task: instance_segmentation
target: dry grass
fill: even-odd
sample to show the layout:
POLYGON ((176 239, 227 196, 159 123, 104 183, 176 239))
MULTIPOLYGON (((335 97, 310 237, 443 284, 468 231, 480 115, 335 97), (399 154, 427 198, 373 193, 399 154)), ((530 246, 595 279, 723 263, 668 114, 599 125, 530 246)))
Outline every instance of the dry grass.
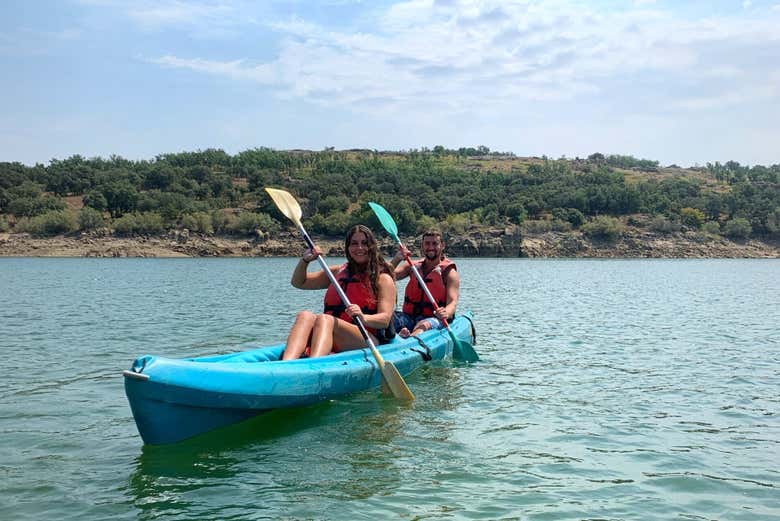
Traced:
POLYGON ((82 194, 77 196, 70 196, 64 197, 65 202, 68 208, 72 210, 76 210, 77 211, 84 207, 83 198, 82 194))

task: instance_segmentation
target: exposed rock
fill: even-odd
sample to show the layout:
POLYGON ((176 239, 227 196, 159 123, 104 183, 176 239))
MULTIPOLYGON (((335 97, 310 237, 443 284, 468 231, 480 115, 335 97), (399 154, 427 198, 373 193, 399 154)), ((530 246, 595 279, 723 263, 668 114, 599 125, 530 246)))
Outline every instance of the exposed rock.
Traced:
MULTIPOLYGON (((638 228, 631 227, 616 241, 592 239, 578 231, 564 232, 522 233, 518 226, 507 226, 447 237, 447 250, 452 257, 599 257, 702 258, 780 258, 780 243, 755 240, 736 241, 695 231, 661 234, 638 228)), ((100 232, 78 235, 37 238, 24 234, 0 233, 0 256, 71 257, 135 257, 300 256, 306 248, 302 240, 295 232, 282 232, 274 236, 254 237, 250 240, 224 237, 215 237, 180 231, 176 234, 163 237, 125 237, 101 236, 100 232)), ((321 250, 329 257, 344 257, 343 239, 313 237, 321 250)), ((380 246, 386 257, 394 255, 397 248, 391 239, 382 236, 380 246)), ((419 244, 419 237, 402 237, 403 241, 417 254, 414 244, 419 244)))
POLYGON ((510 226, 502 228, 493 228, 483 231, 479 231, 463 236, 454 237, 449 239, 447 249, 449 253, 455 256, 469 257, 473 256, 484 257, 517 257, 521 255, 521 244, 522 240, 518 227, 510 226))

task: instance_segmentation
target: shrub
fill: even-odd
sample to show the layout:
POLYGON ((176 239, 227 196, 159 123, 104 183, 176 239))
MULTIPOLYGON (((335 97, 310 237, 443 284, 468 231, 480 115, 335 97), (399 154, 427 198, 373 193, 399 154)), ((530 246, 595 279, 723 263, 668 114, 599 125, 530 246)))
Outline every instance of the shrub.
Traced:
MULTIPOLYGON (((259 230, 266 232, 273 232, 277 230, 278 226, 268 214, 262 213, 244 212, 239 215, 237 219, 228 225, 228 232, 235 234, 250 235, 259 230)), ((336 233, 343 233, 345 226, 336 233)))
POLYGON ((173 192, 164 192, 155 194, 155 211, 161 215, 167 221, 175 221, 181 214, 190 213, 194 210, 193 205, 194 201, 188 197, 182 194, 173 192))
POLYGON ((558 219, 554 219, 551 224, 552 230, 559 232, 567 232, 572 230, 572 225, 569 221, 565 220, 558 219))
POLYGON ((31 219, 27 217, 21 217, 17 218, 14 229, 15 233, 30 233, 31 225, 31 219))
POLYGON ((325 215, 335 212, 345 212, 348 208, 350 204, 349 198, 344 195, 329 195, 319 202, 317 209, 318 213, 325 215))
POLYGON ((720 224, 716 221, 708 221, 703 224, 701 228, 704 232, 715 235, 720 234, 721 229, 720 224))
POLYGON ((726 222, 724 229, 724 234, 729 237, 734 238, 741 238, 743 239, 749 237, 752 231, 752 227, 749 221, 745 218, 737 217, 726 222))
POLYGON ((158 214, 154 212, 139 213, 127 214, 113 221, 113 227, 116 234, 121 235, 148 234, 152 235, 161 233, 164 230, 162 217, 158 214))
POLYGON ((544 233, 548 232, 552 230, 552 225, 551 221, 543 220, 527 220, 522 223, 522 229, 523 233, 544 233))
POLYGON ((196 232, 210 235, 214 233, 214 228, 211 214, 204 212, 197 212, 193 214, 186 214, 182 217, 182 221, 181 223, 183 227, 196 232))
POLYGON ((326 216, 319 214, 314 215, 310 220, 310 224, 311 230, 317 233, 334 236, 342 236, 349 227, 350 223, 350 215, 342 212, 335 212, 326 216))
POLYGON ((10 228, 10 226, 6 217, 7 216, 4 216, 0 215, 0 232, 8 232, 10 228))
POLYGON ((138 213, 138 233, 147 234, 158 234, 164 231, 163 221, 162 217, 158 214, 154 212, 138 213))
POLYGON ((505 215, 509 218, 512 223, 517 224, 522 224, 526 220, 528 216, 527 211, 525 207, 522 203, 514 203, 507 206, 504 211, 505 215))
POLYGON ((686 207, 681 209, 680 213, 681 223, 692 228, 697 229, 701 227, 705 220, 705 216, 704 212, 696 208, 686 207))
POLYGON ((780 236, 780 207, 778 207, 768 216, 766 224, 766 228, 770 235, 775 236, 780 236))
POLYGON ((415 231, 417 234, 421 234, 426 230, 434 228, 439 228, 438 222, 434 218, 424 215, 418 219, 416 224, 415 231))
POLYGON ((235 216, 226 212, 222 210, 216 210, 211 213, 211 217, 212 225, 216 233, 227 233, 232 224, 236 220, 235 216))
POLYGON ((105 221, 101 212, 91 207, 85 206, 79 211, 78 221, 80 229, 85 230, 92 230, 103 227, 105 225, 105 221))
POLYGON ((11 200, 8 205, 8 212, 17 216, 26 216, 30 217, 43 214, 52 211, 60 211, 65 209, 66 205, 62 199, 46 195, 35 197, 25 197, 11 200))
POLYGON ((587 236, 613 240, 623 234, 625 228, 622 222, 617 218, 606 216, 598 216, 589 222, 585 223, 582 227, 582 230, 587 236))
POLYGON ((659 215, 654 217, 651 221, 649 226, 650 230, 654 231, 659 233, 668 234, 680 231, 681 227, 678 223, 674 223, 662 215, 659 215))
POLYGON ((555 219, 569 222, 573 228, 579 228, 585 221, 585 216, 581 211, 575 208, 554 208, 552 212, 555 219))
POLYGON ((76 220, 73 214, 66 210, 51 211, 31 218, 21 219, 17 224, 17 230, 35 235, 47 236, 67 233, 77 230, 77 225, 76 220))
POLYGON ((115 234, 120 235, 132 235, 135 231, 137 227, 135 214, 127 214, 119 218, 113 220, 112 225, 115 234))
POLYGON ((471 227, 472 223, 471 216, 467 213, 448 215, 442 227, 442 233, 450 235, 455 235, 464 233, 471 227))

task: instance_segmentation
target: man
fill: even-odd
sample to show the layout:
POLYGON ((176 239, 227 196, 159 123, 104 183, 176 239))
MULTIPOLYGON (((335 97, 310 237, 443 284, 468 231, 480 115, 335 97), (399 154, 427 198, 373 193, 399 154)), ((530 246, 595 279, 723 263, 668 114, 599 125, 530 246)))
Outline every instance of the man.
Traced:
POLYGON ((405 293, 402 312, 395 312, 395 325, 399 335, 404 338, 412 335, 416 335, 433 328, 441 328, 444 320, 450 321, 454 316, 458 304, 460 279, 455 264, 444 255, 445 244, 439 231, 431 229, 423 233, 421 250, 424 258, 414 263, 437 304, 432 303, 420 286, 408 263, 398 266, 404 258, 411 253, 403 245, 391 262, 397 280, 410 277, 405 293))

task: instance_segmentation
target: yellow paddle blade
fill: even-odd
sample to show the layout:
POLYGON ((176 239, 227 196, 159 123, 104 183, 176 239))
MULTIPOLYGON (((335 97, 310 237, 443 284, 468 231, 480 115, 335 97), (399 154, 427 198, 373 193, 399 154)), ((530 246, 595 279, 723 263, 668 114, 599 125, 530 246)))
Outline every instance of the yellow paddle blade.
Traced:
POLYGON ((383 382, 389 389, 395 398, 403 400, 414 401, 415 397, 400 374, 395 366, 389 362, 385 362, 381 366, 381 370, 383 377, 383 382))
POLYGON ((265 187, 265 189, 280 211, 288 218, 293 221, 296 225, 300 226, 300 220, 302 215, 302 211, 300 206, 296 199, 288 192, 284 190, 265 187))

